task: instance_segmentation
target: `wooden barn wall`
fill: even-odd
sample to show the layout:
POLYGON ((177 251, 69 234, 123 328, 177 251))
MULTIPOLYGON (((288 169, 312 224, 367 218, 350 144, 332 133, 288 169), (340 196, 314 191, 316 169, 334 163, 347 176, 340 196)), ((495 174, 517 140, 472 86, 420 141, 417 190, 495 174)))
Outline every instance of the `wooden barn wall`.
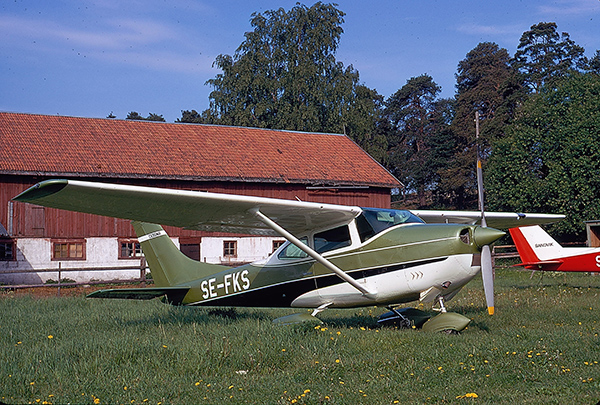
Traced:
MULTIPOLYGON (((19 237, 72 238, 89 237, 136 237, 129 220, 112 218, 41 207, 23 203, 11 202, 12 198, 34 184, 45 179, 40 177, 12 176, 0 176, 0 221, 8 230, 9 226, 9 208, 12 204, 12 236, 19 237)), ((196 182, 157 180, 89 179, 100 181, 179 189, 196 190, 297 200, 369 207, 389 208, 391 200, 389 188, 330 189, 311 189, 299 184, 212 182, 196 182)), ((174 237, 185 237, 218 236, 221 234, 185 230, 173 227, 164 227, 168 234, 174 237)))

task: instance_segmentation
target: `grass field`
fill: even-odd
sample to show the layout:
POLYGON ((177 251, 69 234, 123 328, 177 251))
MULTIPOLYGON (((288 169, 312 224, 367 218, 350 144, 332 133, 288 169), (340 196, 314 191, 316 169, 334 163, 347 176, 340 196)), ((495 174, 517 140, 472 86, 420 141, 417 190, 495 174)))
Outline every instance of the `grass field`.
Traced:
POLYGON ((5 403, 160 404, 176 403, 251 404, 374 404, 413 403, 596 404, 600 398, 600 326, 598 322, 600 275, 536 273, 499 269, 496 274, 496 316, 486 316, 480 279, 471 282, 447 307, 473 319, 472 324, 459 336, 378 327, 376 319, 385 309, 327 310, 320 315, 324 325, 273 326, 271 319, 294 312, 286 309, 242 309, 215 311, 208 308, 177 308, 154 301, 87 300, 83 297, 41 298, 9 293, 0 296, 0 400, 5 403))

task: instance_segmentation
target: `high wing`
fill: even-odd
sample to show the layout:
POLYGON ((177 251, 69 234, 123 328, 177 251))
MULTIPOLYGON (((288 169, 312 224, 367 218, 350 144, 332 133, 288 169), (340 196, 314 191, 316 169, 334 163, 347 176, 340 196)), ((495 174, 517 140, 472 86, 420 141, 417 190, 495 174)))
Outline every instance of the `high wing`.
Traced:
MULTIPOLYGON (((550 223, 559 221, 565 218, 565 215, 559 214, 523 213, 495 212, 486 212, 485 215, 488 227, 503 229, 531 225, 550 223)), ((444 223, 481 224, 481 211, 462 211, 440 210, 411 210, 411 212, 419 217, 427 223, 444 223)))
POLYGON ((280 235, 256 216, 257 210, 294 235, 299 235, 317 228, 323 229, 349 223, 362 212, 361 208, 348 206, 215 193, 80 181, 72 180, 47 180, 37 184, 15 197, 15 201, 31 203, 48 207, 174 226, 189 229, 235 233, 266 235, 280 235))

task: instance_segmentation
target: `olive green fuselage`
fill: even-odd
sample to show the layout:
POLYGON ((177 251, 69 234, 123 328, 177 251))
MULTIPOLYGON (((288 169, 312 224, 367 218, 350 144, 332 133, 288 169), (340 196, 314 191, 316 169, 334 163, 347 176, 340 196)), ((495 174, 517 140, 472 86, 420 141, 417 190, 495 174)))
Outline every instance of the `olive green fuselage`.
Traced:
POLYGON ((225 270, 179 285, 191 287, 181 304, 187 305, 209 305, 283 307, 304 307, 313 308, 323 305, 331 307, 352 307, 368 305, 390 305, 427 298, 431 300, 438 296, 452 296, 480 271, 479 249, 473 236, 478 226, 444 224, 405 224, 390 229, 376 235, 365 242, 356 243, 322 254, 325 258, 363 285, 371 294, 362 293, 310 257, 292 259, 279 257, 276 251, 269 259, 239 267, 225 270))

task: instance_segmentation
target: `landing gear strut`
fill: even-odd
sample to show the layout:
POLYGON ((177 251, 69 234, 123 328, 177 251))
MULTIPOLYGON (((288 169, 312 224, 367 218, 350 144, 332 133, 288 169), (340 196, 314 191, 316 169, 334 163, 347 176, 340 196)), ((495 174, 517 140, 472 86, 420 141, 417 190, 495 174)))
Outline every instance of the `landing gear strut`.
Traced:
POLYGON ((396 323, 399 327, 404 328, 410 328, 411 324, 410 319, 401 314, 399 311, 394 308, 390 306, 386 308, 391 311, 396 317, 394 323, 396 323))
POLYGON ((440 295, 438 298, 439 308, 432 307, 434 308, 431 308, 435 311, 441 312, 442 313, 446 313, 447 311, 444 304, 444 297, 440 295))

